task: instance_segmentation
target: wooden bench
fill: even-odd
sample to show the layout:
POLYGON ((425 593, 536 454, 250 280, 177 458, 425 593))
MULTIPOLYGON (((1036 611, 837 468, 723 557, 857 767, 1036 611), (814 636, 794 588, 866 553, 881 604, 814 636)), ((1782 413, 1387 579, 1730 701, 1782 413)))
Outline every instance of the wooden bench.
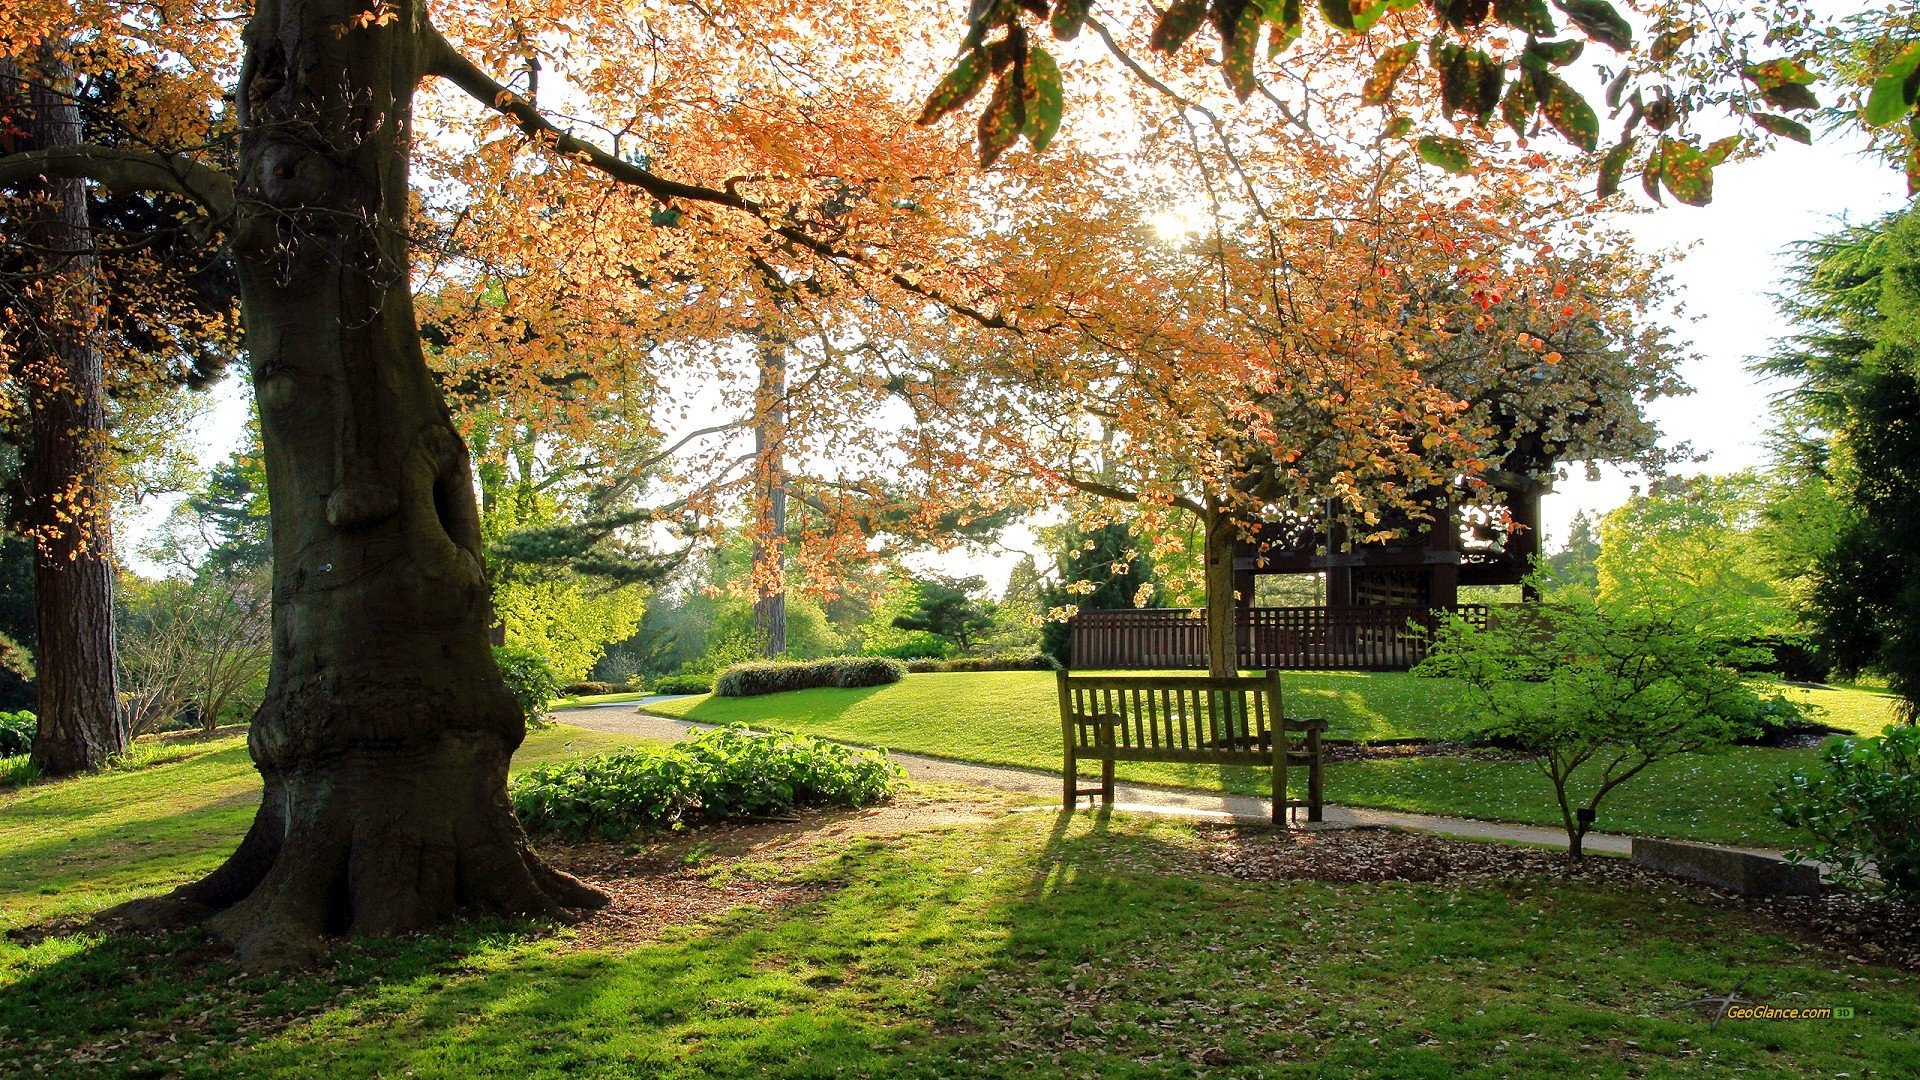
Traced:
POLYGON ((1105 805, 1113 802, 1116 761, 1183 762, 1271 768, 1274 823, 1283 824, 1287 810, 1305 808, 1310 822, 1322 821, 1322 737, 1327 725, 1324 719, 1286 719, 1282 711, 1278 671, 1255 677, 1078 675, 1062 670, 1057 675, 1064 748, 1064 805, 1071 810, 1081 796, 1099 795, 1105 805), (1290 766, 1305 766, 1309 775, 1306 800, 1287 800, 1287 776, 1290 766), (1078 786, 1078 765, 1082 758, 1101 761, 1101 786, 1083 789, 1078 786))

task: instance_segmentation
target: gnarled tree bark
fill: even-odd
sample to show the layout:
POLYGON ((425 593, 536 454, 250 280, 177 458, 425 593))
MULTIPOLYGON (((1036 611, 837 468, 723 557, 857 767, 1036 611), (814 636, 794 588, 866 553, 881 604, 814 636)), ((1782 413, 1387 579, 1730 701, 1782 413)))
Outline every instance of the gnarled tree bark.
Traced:
POLYGON ((216 872, 165 897, 124 906, 116 914, 151 925, 206 920, 253 967, 277 966, 314 957, 328 933, 421 929, 461 909, 552 917, 605 902, 599 893, 539 862, 511 811, 506 792, 508 759, 524 738, 524 718, 499 675, 489 647, 490 612, 469 458, 422 356, 412 302, 406 225, 411 99, 435 41, 419 3, 389 2, 394 20, 367 25, 365 0, 258 0, 245 34, 245 62, 237 97, 241 121, 240 167, 230 233, 238 258, 248 352, 260 414, 273 515, 274 653, 267 696, 251 728, 250 752, 265 781, 262 807, 237 852, 216 872))

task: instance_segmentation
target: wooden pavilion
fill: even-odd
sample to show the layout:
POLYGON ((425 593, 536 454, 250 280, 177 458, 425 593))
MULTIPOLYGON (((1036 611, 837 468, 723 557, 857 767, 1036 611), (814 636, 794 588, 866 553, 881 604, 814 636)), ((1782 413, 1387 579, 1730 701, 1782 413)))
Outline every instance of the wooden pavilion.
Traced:
MULTIPOLYGON (((1397 538, 1349 545, 1334 506, 1317 515, 1302 514, 1263 522, 1237 545, 1234 567, 1240 669, 1405 670, 1423 658, 1423 643, 1408 624, 1432 625, 1435 610, 1451 610, 1483 620, 1487 607, 1459 603, 1462 586, 1522 584, 1539 554, 1540 501, 1552 483, 1539 472, 1500 471, 1485 479, 1499 494, 1504 516, 1494 504, 1439 508, 1424 529, 1410 519, 1386 523, 1397 538), (1254 600, 1260 575, 1313 573, 1325 575, 1325 604, 1312 607, 1255 607, 1254 600)), ((1071 667, 1081 670, 1207 667, 1205 611, 1194 609, 1127 609, 1080 612, 1070 625, 1071 667)))

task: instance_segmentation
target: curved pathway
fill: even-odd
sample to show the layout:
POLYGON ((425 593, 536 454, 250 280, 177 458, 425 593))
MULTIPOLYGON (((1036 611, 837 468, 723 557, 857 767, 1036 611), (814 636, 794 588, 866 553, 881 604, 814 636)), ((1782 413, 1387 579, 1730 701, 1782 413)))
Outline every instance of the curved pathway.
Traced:
MULTIPOLYGON (((1565 847, 1567 838, 1562 830, 1472 819, 1330 805, 1324 806, 1324 828, 1385 827, 1476 839, 1565 847)), ((1265 823, 1271 820, 1270 800, 1242 795, 1121 782, 1116 785, 1116 810, 1157 813, 1216 820, 1265 823)), ((1060 774, 1009 766, 984 765, 914 754, 888 752, 913 780, 957 783, 1030 794, 1057 800, 1062 792, 1060 774)), ((655 697, 632 702, 575 707, 555 711, 554 720, 599 731, 661 741, 677 741, 691 732, 715 726, 647 712, 644 706, 669 698, 655 697)), ((1631 838, 1614 834, 1591 833, 1584 839, 1587 850, 1617 854, 1630 853, 1631 838)))

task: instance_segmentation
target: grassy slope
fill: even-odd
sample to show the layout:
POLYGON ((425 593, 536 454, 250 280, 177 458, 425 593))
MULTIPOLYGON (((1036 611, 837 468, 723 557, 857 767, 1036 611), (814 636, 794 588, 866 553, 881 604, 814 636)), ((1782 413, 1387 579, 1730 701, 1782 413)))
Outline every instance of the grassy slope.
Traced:
MULTIPOLYGON (((206 873, 231 851, 250 822, 259 799, 259 780, 248 759, 244 736, 167 744, 160 763, 77 780, 35 784, 0 795, 0 930, 64 914, 95 910, 138 894, 155 892, 206 873)), ((516 769, 632 741, 628 738, 555 724, 532 732, 513 762, 516 769)))
POLYGON ((352 944, 319 973, 243 978, 181 936, 171 942, 60 936, 0 964, 0 1056, 43 1075, 554 1077, 1053 1077, 1498 1077, 1756 1075, 1920 1075, 1920 1004, 1914 976, 1860 965, 1790 938, 1738 909, 1699 903, 1678 891, 1522 879, 1505 885, 1255 883, 1194 871, 1188 825, 1018 813, 987 823, 875 840, 825 836, 799 874, 835 886, 816 900, 783 912, 737 910, 708 927, 675 927, 651 944, 584 950, 496 925, 462 925, 445 934, 352 944), (1852 1021, 1708 1023, 1684 1002, 1734 988, 1772 1006, 1851 1006, 1852 1021))
MULTIPOLYGON (((655 711, 716 723, 739 721, 774 724, 844 740, 957 759, 1057 770, 1061 759, 1055 676, 1042 672, 912 674, 896 685, 858 690, 813 690, 751 698, 690 697, 649 706, 655 711)), ((1796 840, 1766 815, 1772 784, 1791 770, 1813 766, 1817 751, 1740 748, 1657 765, 1609 797, 1599 826, 1605 830, 1772 846, 1788 846, 1796 840)), ((1327 798, 1340 803, 1559 826, 1561 818, 1545 779, 1530 763, 1410 758, 1341 764, 1329 768, 1327 798)), ((1288 714, 1325 716, 1335 738, 1460 737, 1475 726, 1458 684, 1395 673, 1289 672, 1282 679, 1288 714)), ((1823 721, 1847 730, 1873 734, 1891 720, 1891 697, 1868 689, 1788 689, 1824 710, 1823 721)), ((1144 764, 1119 767, 1125 779, 1263 794, 1267 781, 1256 771, 1206 766, 1144 764)))

